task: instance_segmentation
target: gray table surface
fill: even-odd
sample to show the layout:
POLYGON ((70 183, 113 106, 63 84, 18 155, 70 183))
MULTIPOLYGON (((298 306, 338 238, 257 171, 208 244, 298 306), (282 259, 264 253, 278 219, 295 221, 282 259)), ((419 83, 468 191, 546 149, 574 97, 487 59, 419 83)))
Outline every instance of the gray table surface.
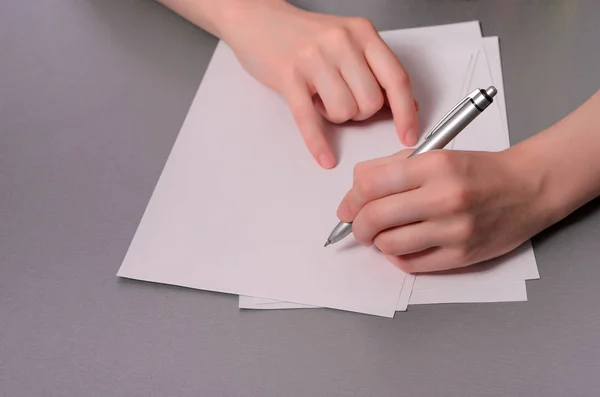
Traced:
MULTIPOLYGON (((600 394, 600 203, 594 202, 533 240, 542 278, 528 284, 529 302, 505 304, 439 305, 412 307, 392 320, 330 310, 250 312, 238 310, 235 296, 119 279, 115 275, 130 242, 215 47, 216 39, 149 0, 49 0, 36 2, 2 0, 0 8, 0 396, 570 396, 591 396, 600 394)), ((313 0, 298 4, 316 11, 369 17, 380 30, 475 20, 480 20, 485 35, 500 35, 511 139, 514 144, 558 120, 599 89, 600 77, 600 1, 567 1, 313 0)))

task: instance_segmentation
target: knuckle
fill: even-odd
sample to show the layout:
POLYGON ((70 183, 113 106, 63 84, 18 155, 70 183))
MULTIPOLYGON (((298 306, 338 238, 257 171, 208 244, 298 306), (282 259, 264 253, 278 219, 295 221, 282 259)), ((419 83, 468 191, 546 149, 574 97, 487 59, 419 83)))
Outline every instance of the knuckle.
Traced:
POLYGON ((370 172, 370 168, 371 168, 368 162, 359 162, 354 166, 353 175, 353 179, 355 187, 358 183, 362 183, 363 179, 368 179, 368 176, 370 172))
POLYGON ((350 26, 354 29, 360 33, 371 32, 375 32, 376 30, 374 26, 371 21, 366 18, 362 17, 355 17, 350 20, 350 26))
POLYGON ((385 254, 390 255, 394 254, 395 250, 396 242, 385 233, 382 233, 377 236, 374 241, 375 246, 382 252, 385 254))
POLYGON ((470 241, 475 234, 476 230, 476 225, 474 219, 470 217, 466 217, 465 219, 460 222, 458 226, 458 230, 456 234, 460 241, 465 242, 470 241))
POLYGON ((429 153, 429 160, 431 164, 432 168, 438 171, 449 172, 453 173, 456 168, 456 160, 454 154, 449 150, 440 150, 429 153))
POLYGON ((368 171, 369 167, 368 163, 365 161, 357 163, 356 163, 353 170, 353 178, 355 183, 358 180, 363 178, 368 171))
POLYGON ((470 249, 469 249, 468 245, 462 245, 456 249, 455 257, 454 259, 454 263, 459 266, 464 266, 470 263, 471 253, 470 249))
POLYGON ((395 73, 389 77, 390 79, 391 84, 395 87, 402 87, 407 88, 411 86, 411 83, 410 78, 408 74, 404 69, 400 69, 397 74, 395 73))
POLYGON ((455 183, 454 187, 447 189, 448 191, 445 201, 446 205, 445 205, 447 213, 454 214, 461 213, 466 211, 470 208, 471 204, 471 195, 469 190, 465 184, 455 183))
POLYGON ((340 46, 344 46, 351 41, 351 35, 349 30, 344 26, 335 26, 330 28, 324 32, 325 43, 332 46, 332 48, 339 48, 340 46))
POLYGON ((363 208, 362 213, 363 211, 363 222, 367 229, 372 230, 378 230, 380 224, 381 214, 376 205, 374 205, 371 203, 367 203, 363 208))
POLYGON ((360 112, 362 117, 367 118, 373 115, 379 111, 383 107, 384 103, 384 99, 382 93, 378 92, 377 94, 374 94, 370 97, 363 103, 360 104, 360 112))
POLYGON ((472 192, 468 185, 462 181, 457 183, 453 194, 454 198, 454 207, 460 212, 464 212, 469 210, 472 206, 473 198, 472 192))
POLYGON ((411 262, 402 260, 397 263, 397 265, 400 269, 406 273, 417 273, 418 271, 417 266, 416 266, 411 262))
POLYGON ((347 121, 355 117, 358 112, 357 108, 350 105, 343 106, 337 106, 331 110, 327 110, 327 119, 333 123, 339 124, 347 121))
POLYGON ((365 162, 359 162, 354 166, 353 175, 355 181, 363 176, 363 175, 366 171, 369 165, 365 162))
POLYGON ((354 181, 354 186, 359 196, 365 200, 369 200, 370 198, 374 196, 375 187, 373 181, 372 183, 372 178, 364 177, 368 172, 363 172, 361 176, 354 181))
POLYGON ((296 63, 302 68, 306 68, 310 67, 319 61, 323 56, 321 49, 315 45, 306 45, 298 50, 295 55, 296 59, 296 63))

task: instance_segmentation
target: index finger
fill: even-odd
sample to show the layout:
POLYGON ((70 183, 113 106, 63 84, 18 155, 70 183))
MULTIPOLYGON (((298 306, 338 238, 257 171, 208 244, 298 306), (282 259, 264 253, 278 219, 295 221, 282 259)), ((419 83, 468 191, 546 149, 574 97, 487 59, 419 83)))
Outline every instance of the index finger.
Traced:
POLYGON ((393 115, 396 128, 404 145, 409 146, 416 144, 418 137, 418 117, 409 76, 393 52, 378 35, 377 38, 368 43, 365 50, 365 56, 370 67, 382 88, 384 89, 393 115))
POLYGON ((308 86, 304 83, 297 81, 284 96, 286 100, 305 143, 309 151, 322 167, 328 169, 335 166, 335 158, 331 148, 324 134, 321 117, 317 111, 313 102, 308 86))
POLYGON ((413 150, 407 149, 391 156, 373 160, 358 165, 355 169, 354 181, 353 186, 343 199, 338 209, 338 216, 340 220, 347 222, 353 221, 356 216, 367 203, 390 195, 417 188, 421 185, 424 178, 424 173, 421 167, 406 167, 404 161, 413 150))

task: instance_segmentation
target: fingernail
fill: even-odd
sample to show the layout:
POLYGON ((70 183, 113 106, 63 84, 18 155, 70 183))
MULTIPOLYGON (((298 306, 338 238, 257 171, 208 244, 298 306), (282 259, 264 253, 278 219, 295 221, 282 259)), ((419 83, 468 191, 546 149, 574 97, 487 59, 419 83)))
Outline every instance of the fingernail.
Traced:
POLYGON ((324 168, 328 169, 332 168, 335 164, 335 160, 334 159, 330 154, 324 153, 319 156, 318 160, 320 165, 324 168))
POLYGON ((417 142, 417 137, 416 132, 412 129, 408 129, 405 134, 406 145, 408 146, 412 146, 416 144, 417 142))

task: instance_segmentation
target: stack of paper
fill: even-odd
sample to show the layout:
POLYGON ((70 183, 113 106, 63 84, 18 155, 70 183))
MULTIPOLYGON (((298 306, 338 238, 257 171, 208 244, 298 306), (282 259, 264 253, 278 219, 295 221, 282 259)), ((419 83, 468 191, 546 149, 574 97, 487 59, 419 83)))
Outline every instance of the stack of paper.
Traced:
MULTIPOLYGON (((306 150, 286 103, 277 95, 257 82, 243 70, 229 47, 220 41, 118 274, 122 277, 240 295, 239 307, 257 309, 308 308, 325 307, 389 317, 413 304, 456 302, 526 301, 525 280, 540 278, 529 242, 506 256, 487 263, 444 274, 414 276, 406 274, 388 262, 376 249, 362 247, 349 238, 324 250, 323 241, 337 221, 336 207, 352 184, 352 169, 357 162, 392 154, 402 149, 390 117, 380 117, 368 122, 331 126, 330 137, 336 141, 341 159, 336 169, 325 171, 317 166, 306 150)), ((452 149, 500 151, 509 146, 498 38, 482 38, 478 22, 382 32, 381 36, 400 59, 411 77, 415 97, 420 103, 421 128, 426 132, 458 101, 473 89, 495 85, 499 91, 498 100, 451 143, 452 149)))

